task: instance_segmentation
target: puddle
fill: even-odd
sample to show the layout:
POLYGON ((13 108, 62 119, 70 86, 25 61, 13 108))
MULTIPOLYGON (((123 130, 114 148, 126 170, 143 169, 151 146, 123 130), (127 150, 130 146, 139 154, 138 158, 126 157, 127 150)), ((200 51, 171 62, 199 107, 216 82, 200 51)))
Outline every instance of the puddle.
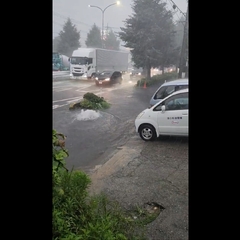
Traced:
POLYGON ((102 116, 98 111, 92 110, 82 110, 84 109, 80 110, 80 112, 75 115, 77 116, 75 116, 77 120, 82 121, 93 120, 98 118, 102 116))

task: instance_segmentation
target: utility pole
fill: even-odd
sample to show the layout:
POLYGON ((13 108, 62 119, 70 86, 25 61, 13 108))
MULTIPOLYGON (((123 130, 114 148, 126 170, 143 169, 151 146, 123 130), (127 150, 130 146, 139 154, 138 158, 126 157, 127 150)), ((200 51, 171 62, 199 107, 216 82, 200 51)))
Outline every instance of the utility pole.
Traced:
POLYGON ((186 19, 184 27, 184 32, 182 44, 180 59, 179 65, 179 69, 178 78, 182 78, 182 73, 185 72, 185 77, 188 77, 188 6, 187 8, 186 19))

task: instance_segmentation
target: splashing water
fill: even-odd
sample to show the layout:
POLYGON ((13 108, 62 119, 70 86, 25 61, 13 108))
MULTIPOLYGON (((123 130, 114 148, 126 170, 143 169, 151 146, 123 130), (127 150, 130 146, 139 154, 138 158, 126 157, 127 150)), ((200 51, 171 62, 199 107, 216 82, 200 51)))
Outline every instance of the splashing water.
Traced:
POLYGON ((98 118, 101 117, 101 114, 98 112, 94 110, 81 110, 80 113, 77 114, 76 117, 77 120, 82 121, 93 120, 98 118))

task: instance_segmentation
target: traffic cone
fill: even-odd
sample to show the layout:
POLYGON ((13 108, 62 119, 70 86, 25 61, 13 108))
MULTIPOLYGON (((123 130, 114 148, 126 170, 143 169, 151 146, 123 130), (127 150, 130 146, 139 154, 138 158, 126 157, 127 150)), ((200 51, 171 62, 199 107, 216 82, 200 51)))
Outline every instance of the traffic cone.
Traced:
POLYGON ((146 86, 146 82, 145 80, 143 87, 144 88, 148 88, 146 86))

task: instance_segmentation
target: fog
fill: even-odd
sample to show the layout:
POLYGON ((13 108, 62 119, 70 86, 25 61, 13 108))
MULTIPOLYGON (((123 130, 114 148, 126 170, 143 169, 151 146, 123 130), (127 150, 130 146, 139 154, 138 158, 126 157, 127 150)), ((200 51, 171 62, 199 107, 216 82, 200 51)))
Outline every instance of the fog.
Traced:
MULTIPOLYGON (((53 38, 55 38, 63 28, 63 26, 67 19, 69 17, 80 33, 80 39, 81 47, 86 47, 85 42, 87 34, 92 27, 94 23, 101 29, 102 23, 102 14, 101 10, 95 7, 88 7, 88 5, 93 5, 97 6, 103 10, 109 5, 117 1, 114 0, 53 0, 53 38)), ((107 8, 104 13, 104 29, 111 28, 115 32, 121 31, 120 27, 124 27, 124 20, 132 15, 132 9, 131 5, 133 4, 133 0, 121 0, 119 5, 114 5, 107 8)), ((187 0, 164 0, 167 4, 167 8, 173 10, 172 6, 174 2, 180 10, 185 14, 187 10, 187 0)), ((174 11, 174 20, 177 21, 182 17, 182 13, 176 8, 174 11)))

